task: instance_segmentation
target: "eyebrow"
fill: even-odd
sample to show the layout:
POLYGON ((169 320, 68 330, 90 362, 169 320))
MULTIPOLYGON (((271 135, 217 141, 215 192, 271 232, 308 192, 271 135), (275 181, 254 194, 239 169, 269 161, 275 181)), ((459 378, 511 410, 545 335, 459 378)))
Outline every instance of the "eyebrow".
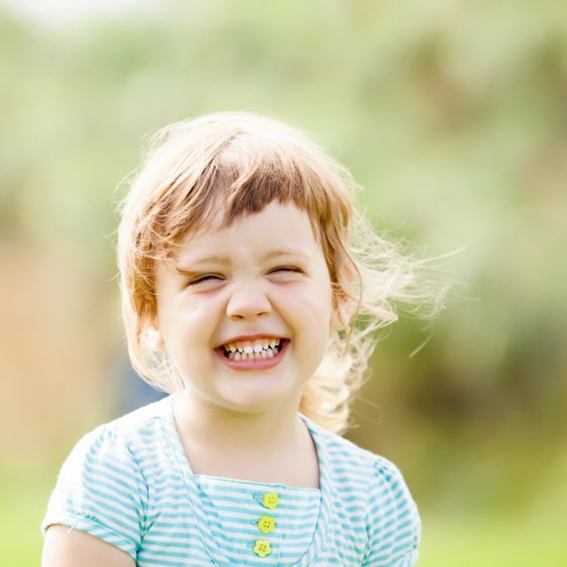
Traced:
MULTIPOLYGON (((229 264, 232 262, 232 257, 225 255, 212 255, 208 256, 204 256, 192 258, 187 258, 182 264, 188 264, 195 265, 208 263, 229 264)), ((274 249, 265 254, 262 258, 262 261, 266 261, 275 257, 288 256, 300 256, 307 260, 310 256, 301 250, 281 249, 274 249)), ((176 270, 182 273, 188 273, 187 269, 180 265, 176 265, 176 270)))

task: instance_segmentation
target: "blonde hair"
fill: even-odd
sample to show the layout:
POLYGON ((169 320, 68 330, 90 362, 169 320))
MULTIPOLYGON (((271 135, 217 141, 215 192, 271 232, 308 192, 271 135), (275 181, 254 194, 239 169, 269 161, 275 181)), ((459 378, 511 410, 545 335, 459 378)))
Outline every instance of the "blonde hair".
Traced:
POLYGON ((317 371, 304 387, 299 409, 305 415, 332 432, 342 433, 350 426, 349 419, 352 402, 364 382, 369 358, 377 341, 375 331, 397 320, 394 305, 401 302, 417 308, 431 304, 430 316, 441 308, 443 291, 421 281, 415 276, 425 261, 412 259, 401 252, 398 245, 378 236, 364 217, 354 206, 354 197, 359 188, 348 171, 304 134, 278 120, 250 113, 233 112, 214 114, 166 126, 150 139, 144 161, 128 192, 119 204, 120 223, 118 230, 117 252, 123 316, 130 358, 135 371, 152 386, 170 393, 184 388, 181 378, 163 351, 150 350, 144 338, 149 326, 156 321, 157 309, 154 270, 155 261, 169 257, 184 233, 204 227, 215 211, 217 203, 222 203, 225 213, 222 226, 229 226, 239 217, 261 211, 269 202, 292 203, 308 215, 326 260, 332 285, 334 309, 345 328, 332 332, 326 353, 317 371))

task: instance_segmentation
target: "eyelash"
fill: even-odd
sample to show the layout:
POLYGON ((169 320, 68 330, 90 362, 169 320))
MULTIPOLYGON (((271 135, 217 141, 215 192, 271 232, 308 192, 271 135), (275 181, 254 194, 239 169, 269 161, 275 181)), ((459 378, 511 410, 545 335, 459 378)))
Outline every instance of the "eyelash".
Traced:
MULTIPOLYGON (((193 285, 204 282, 211 279, 219 279, 221 277, 213 274, 209 274, 197 278, 189 282, 188 281, 188 285, 193 285)), ((302 270, 300 268, 291 266, 284 266, 286 267, 281 267, 273 269, 270 273, 281 271, 289 271, 297 273, 302 273, 302 270)))

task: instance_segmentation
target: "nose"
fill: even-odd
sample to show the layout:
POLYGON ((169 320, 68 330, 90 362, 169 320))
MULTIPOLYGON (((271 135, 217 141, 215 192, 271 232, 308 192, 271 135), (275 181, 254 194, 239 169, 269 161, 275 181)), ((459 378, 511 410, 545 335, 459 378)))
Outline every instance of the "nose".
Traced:
POLYGON ((252 286, 247 287, 236 291, 231 295, 227 305, 227 314, 230 319, 235 320, 250 319, 268 315, 271 311, 271 305, 269 300, 265 293, 259 289, 252 286))

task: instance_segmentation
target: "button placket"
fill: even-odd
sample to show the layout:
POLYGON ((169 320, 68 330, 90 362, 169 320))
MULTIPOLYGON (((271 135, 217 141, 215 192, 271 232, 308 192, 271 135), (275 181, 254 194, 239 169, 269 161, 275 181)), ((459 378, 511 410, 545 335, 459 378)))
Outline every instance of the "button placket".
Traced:
MULTIPOLYGON (((256 523, 256 525, 259 531, 265 534, 271 533, 275 531, 277 527, 277 522, 274 516, 266 514, 262 514, 256 523)), ((262 558, 272 554, 273 552, 271 541, 265 538, 258 538, 255 542, 253 548, 252 548, 255 554, 262 558)), ((275 491, 271 491, 263 494, 260 501, 261 505, 265 508, 273 512, 280 504, 280 499, 279 494, 275 491)))

